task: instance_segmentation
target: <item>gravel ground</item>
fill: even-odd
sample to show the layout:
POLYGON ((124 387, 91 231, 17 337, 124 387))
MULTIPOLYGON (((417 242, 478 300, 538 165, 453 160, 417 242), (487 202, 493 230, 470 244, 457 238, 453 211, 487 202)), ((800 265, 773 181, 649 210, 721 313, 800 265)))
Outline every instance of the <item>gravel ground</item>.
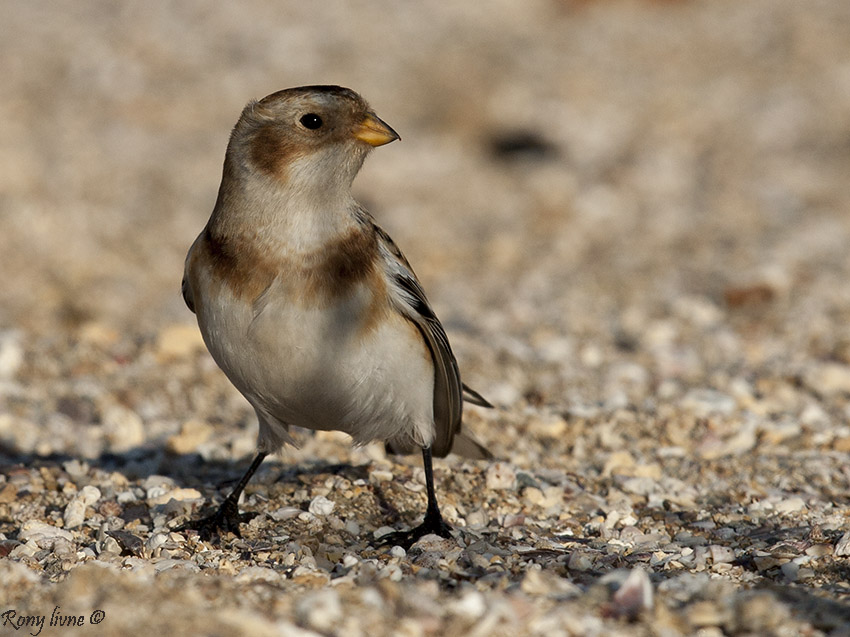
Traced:
POLYGON ((178 3, 5 2, 0 9, 0 272, 0 634, 207 635, 850 635, 850 197, 850 4, 843 0, 574 0, 485 3, 210 3, 186 0, 178 3), (302 445, 266 461, 247 490, 241 510, 257 514, 241 532, 211 543, 174 528, 226 494, 253 454, 257 421, 211 360, 178 291, 185 251, 206 220, 215 197, 227 135, 245 102, 286 86, 335 82, 359 90, 404 139, 374 153, 354 188, 412 261, 449 333, 467 382, 495 402, 496 410, 466 409, 465 424, 498 458, 489 464, 452 457, 436 463, 438 495, 457 538, 426 537, 408 551, 380 544, 382 533, 415 524, 424 507, 424 478, 419 459, 388 457, 379 444, 353 449, 343 434, 297 432, 302 445))

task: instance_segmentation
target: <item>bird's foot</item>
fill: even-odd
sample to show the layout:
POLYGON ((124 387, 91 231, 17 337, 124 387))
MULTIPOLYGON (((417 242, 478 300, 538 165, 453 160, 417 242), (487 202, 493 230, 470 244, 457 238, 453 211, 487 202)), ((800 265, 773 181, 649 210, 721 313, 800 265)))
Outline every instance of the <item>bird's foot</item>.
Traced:
POLYGON ((190 520, 175 528, 176 531, 196 530, 202 540, 209 540, 228 532, 233 534, 241 539, 240 524, 249 522, 257 513, 239 513, 237 501, 227 498, 213 514, 194 520, 190 520))
POLYGON ((427 535, 434 534, 444 538, 452 539, 452 527, 445 522, 439 512, 435 514, 430 512, 426 515, 422 524, 408 531, 399 531, 390 533, 382 536, 379 541, 382 546, 400 546, 407 550, 420 539, 427 535))

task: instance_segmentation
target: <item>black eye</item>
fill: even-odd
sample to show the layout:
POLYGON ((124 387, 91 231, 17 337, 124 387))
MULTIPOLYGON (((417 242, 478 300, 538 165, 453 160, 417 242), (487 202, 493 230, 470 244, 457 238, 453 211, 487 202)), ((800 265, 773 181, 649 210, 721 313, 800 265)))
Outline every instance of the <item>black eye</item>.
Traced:
POLYGON ((323 123, 322 118, 318 115, 313 113, 309 113, 301 117, 300 122, 305 128, 313 130, 317 129, 321 127, 323 123))

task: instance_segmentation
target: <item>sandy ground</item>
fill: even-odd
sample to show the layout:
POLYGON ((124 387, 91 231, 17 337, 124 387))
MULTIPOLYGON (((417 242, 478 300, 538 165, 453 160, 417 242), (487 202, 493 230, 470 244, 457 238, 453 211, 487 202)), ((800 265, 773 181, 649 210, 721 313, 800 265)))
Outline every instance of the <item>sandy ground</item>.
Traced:
POLYGON ((0 576, 0 635, 35 633, 43 616, 42 634, 369 635, 850 635, 850 256, 850 4, 844 0, 552 1, 472 3, 4 2, 0 8, 0 576), (265 462, 241 506, 256 515, 241 533, 211 543, 173 528, 225 494, 254 451, 255 416, 210 360, 179 294, 183 257, 214 203, 227 136, 245 101, 287 86, 339 83, 361 92, 404 139, 375 152, 354 185, 358 196, 407 253, 444 323, 467 381, 497 404, 496 410, 467 409, 465 426, 496 454, 495 462, 437 461, 438 495, 458 537, 426 540, 405 551, 380 544, 379 535, 415 524, 425 505, 419 459, 387 457, 379 444, 353 450, 344 435, 298 432, 301 445, 265 462))

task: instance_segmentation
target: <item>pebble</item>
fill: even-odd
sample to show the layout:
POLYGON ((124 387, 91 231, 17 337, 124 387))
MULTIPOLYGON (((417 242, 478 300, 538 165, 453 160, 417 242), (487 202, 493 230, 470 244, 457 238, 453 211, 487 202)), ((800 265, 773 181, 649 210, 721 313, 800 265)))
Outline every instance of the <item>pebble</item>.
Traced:
POLYGON ((520 584, 520 589, 528 595, 538 597, 544 597, 555 596, 562 597, 566 595, 571 596, 577 596, 580 592, 580 588, 568 580, 554 573, 538 568, 530 568, 525 574, 520 584))
POLYGON ((73 534, 68 531, 40 521, 34 520, 28 520, 22 524, 18 534, 18 540, 22 542, 35 541, 41 546, 42 542, 50 543, 57 538, 63 538, 70 541, 74 540, 73 534))
POLYGON ((821 394, 832 396, 850 393, 850 366, 838 363, 824 363, 808 371, 805 377, 806 382, 812 389, 821 394))
MULTIPOLYGON (((42 549, 42 548, 36 540, 30 540, 25 543, 16 545, 9 553, 8 557, 12 559, 31 558, 42 549)), ((52 544, 44 541, 45 547, 49 549, 52 544)))
POLYGON ((845 557, 850 556, 850 531, 843 534, 836 543, 834 551, 834 555, 840 557, 845 557))
POLYGON ((531 504, 546 509, 554 506, 562 501, 563 495, 563 489, 559 487, 548 487, 543 490, 533 487, 528 487, 523 490, 523 496, 526 501, 531 504))
POLYGON ((568 425, 564 418, 561 414, 544 412, 545 413, 531 417, 528 423, 528 427, 538 435, 557 439, 565 434, 568 429, 568 425))
POLYGON ((111 346, 119 340, 121 335, 118 330, 102 322, 94 321, 88 321, 79 328, 78 333, 81 340, 96 346, 105 348, 111 346))
POLYGON ((295 605, 295 615, 299 622, 321 632, 329 632, 336 628, 343 617, 343 610, 338 591, 331 588, 313 592, 300 598, 295 605))
POLYGON ((63 467, 72 479, 78 479, 87 475, 90 469, 89 465, 85 462, 77 459, 73 459, 63 463, 63 467))
POLYGON ((17 496, 18 490, 17 486, 13 484, 5 484, 0 490, 0 504, 4 504, 14 502, 17 496))
POLYGON ((200 571, 200 567, 196 564, 188 560, 171 558, 167 558, 159 560, 154 560, 153 563, 154 569, 157 574, 172 569, 192 572, 196 572, 200 571))
POLYGON ((382 526, 377 529, 373 532, 373 536, 375 539, 379 539, 386 535, 396 532, 394 528, 387 526, 382 526))
POLYGON ((116 500, 118 504, 127 504, 136 501, 137 497, 135 492, 129 488, 128 490, 122 491, 116 494, 116 500))
POLYGON ((717 324, 723 319, 724 315, 721 309, 708 298, 699 296, 683 296, 676 299, 673 309, 676 314, 693 322, 701 328, 706 328, 711 327, 717 324))
POLYGON ((205 345, 199 329, 196 324, 186 322, 171 325, 161 330, 158 336, 156 346, 156 355, 160 363, 164 363, 189 356, 198 351, 203 351, 205 345))
POLYGON ((508 513, 504 516, 504 520, 502 526, 505 528, 507 528, 524 525, 525 521, 525 515, 521 514, 508 513))
POLYGON ((271 568, 259 566, 251 566, 241 570, 234 579, 238 582, 246 583, 249 582, 264 582, 275 583, 279 582, 282 578, 281 574, 271 568))
POLYGON ((293 518, 299 516, 302 512, 302 510, 298 508, 290 506, 285 506, 277 509, 269 514, 271 518, 277 521, 281 521, 293 518))
POLYGON ((86 485, 76 494, 66 506, 63 515, 64 526, 69 529, 81 526, 85 520, 85 515, 87 508, 93 506, 101 497, 101 491, 95 487, 90 485, 86 485))
POLYGON ((486 527, 489 521, 489 518, 486 512, 482 509, 475 509, 467 514, 465 519, 466 523, 469 528, 479 528, 486 527))
POLYGON ((428 534, 418 539, 411 547, 411 551, 421 551, 444 553, 456 549, 458 544, 452 539, 444 538, 435 534, 428 534))
POLYGON ((720 414, 727 415, 732 413, 736 407, 736 402, 733 397, 718 391, 710 389, 701 388, 690 390, 682 399, 680 404, 682 408, 690 411, 700 417, 706 417, 713 414, 720 414))
POLYGON ((832 545, 824 543, 819 544, 815 544, 809 547, 805 550, 805 554, 811 557, 818 558, 831 555, 834 553, 834 549, 832 545))
POLYGON ((81 526, 85 520, 86 504, 80 500, 75 498, 70 501, 66 506, 63 515, 63 519, 65 528, 75 528, 81 526))
POLYGON ((746 633, 751 634, 774 634, 774 630, 786 623, 789 618, 789 610, 770 593, 760 591, 744 592, 734 600, 734 620, 729 627, 734 634, 746 633))
POLYGON ((203 495, 197 490, 193 488, 181 488, 166 490, 166 487, 152 487, 148 492, 149 496, 148 501, 149 506, 167 505, 170 501, 185 502, 199 500, 203 500, 203 495))
POLYGON ((75 558, 77 550, 75 542, 74 542, 62 537, 56 537, 52 546, 53 553, 59 558, 65 560, 70 560, 75 558))
POLYGON ((137 413, 122 405, 113 404, 105 408, 102 418, 102 428, 110 445, 111 450, 118 453, 128 451, 140 445, 145 439, 144 423, 137 413))
MULTIPOLYGON (((355 537, 359 536, 360 532, 360 525, 354 520, 347 520, 344 527, 346 532, 355 537)), ((382 527, 376 531, 375 530, 375 534, 384 529, 389 528, 390 527, 382 527)), ((389 531, 392 532, 392 529, 389 531)))
POLYGON ((709 550, 713 563, 717 564, 724 563, 730 563, 734 561, 736 556, 734 551, 727 547, 719 545, 709 545, 709 550))
POLYGON ((149 476, 142 482, 140 486, 146 493, 148 498, 160 495, 170 489, 175 488, 175 483, 173 479, 169 477, 155 474, 149 476), (160 491, 155 491, 153 496, 151 493, 151 489, 160 489, 160 491))
POLYGON ((573 551, 570 555, 568 562, 568 569, 576 571, 587 571, 593 569, 593 561, 590 555, 582 551, 573 551))
POLYGON ((112 555, 120 555, 122 551, 121 546, 115 538, 108 536, 101 542, 99 542, 99 554, 108 553, 112 555))
POLYGON ((5 330, 0 333, 0 380, 8 380, 14 378, 23 364, 24 358, 24 349, 21 342, 21 332, 17 330, 5 330))
POLYGON ((489 490, 502 490, 515 488, 516 484, 516 473, 512 465, 506 462, 495 462, 490 465, 486 472, 486 488, 489 490))
POLYGON ((630 471, 636 463, 632 455, 627 450, 616 451, 610 454, 603 467, 602 476, 610 476, 615 473, 625 475, 632 475, 630 471))
POLYGON ((319 495, 315 497, 309 504, 308 511, 314 515, 319 516, 327 516, 331 514, 335 507, 335 503, 324 496, 319 495))
POLYGON ((155 533, 151 535, 145 543, 145 545, 148 551, 152 552, 166 543, 169 539, 167 533, 155 533))
POLYGON ((449 605, 449 612, 459 616, 469 621, 474 621, 483 616, 487 609, 487 605, 484 597, 479 591, 471 590, 467 590, 460 598, 449 605))
POLYGON ((76 498, 81 500, 86 506, 94 506, 100 499, 102 495, 100 490, 96 487, 91 485, 85 485, 79 492, 76 498))
POLYGON ((198 420, 188 420, 182 425, 179 433, 170 437, 167 442, 167 446, 170 451, 177 454, 185 454, 196 452, 200 446, 208 440, 212 434, 213 429, 208 423, 198 420))
POLYGON ((369 472, 369 479, 371 483, 375 484, 383 482, 390 482, 394 479, 394 475, 391 471, 383 470, 374 470, 369 472))
POLYGON ((790 513, 800 511, 805 508, 805 501, 799 497, 793 497, 774 503, 774 510, 779 513, 790 513))
POLYGON ((635 619, 643 612, 652 610, 654 601, 653 588, 647 573, 643 568, 635 567, 629 573, 625 580, 612 597, 613 612, 615 616, 635 619))
POLYGON ((788 581, 794 582, 799 579, 800 565, 796 563, 792 560, 781 565, 780 569, 784 576, 788 581))
MULTIPOLYGON (((722 612, 717 602, 709 600, 702 600, 694 603, 688 608, 687 619, 691 626, 702 629, 706 627, 722 626, 728 619, 725 613, 722 612)), ((704 634, 701 630, 700 634, 704 634)))
POLYGON ((12 591, 14 588, 38 583, 41 579, 41 575, 23 563, 10 560, 0 560, 0 587, 7 591, 12 591))

